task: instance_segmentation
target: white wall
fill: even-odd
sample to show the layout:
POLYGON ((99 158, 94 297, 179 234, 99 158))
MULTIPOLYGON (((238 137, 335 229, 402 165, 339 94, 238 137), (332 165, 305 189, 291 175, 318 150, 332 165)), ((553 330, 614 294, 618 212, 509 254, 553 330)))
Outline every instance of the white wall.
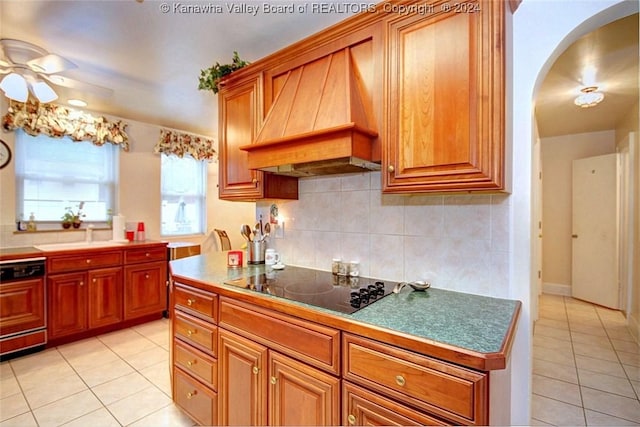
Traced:
POLYGON ((543 202, 543 255, 542 272, 545 292, 570 295, 572 262, 572 160, 607 154, 616 153, 615 130, 606 131, 551 137, 541 139, 542 148, 543 202))
MULTIPOLYGON (((126 130, 130 138, 130 152, 120 151, 119 161, 120 167, 119 182, 119 191, 117 195, 117 211, 125 216, 127 221, 144 221, 147 240, 184 241, 200 243, 203 251, 219 250, 219 241, 215 235, 210 233, 181 237, 164 237, 160 235, 160 155, 152 153, 159 136, 159 126, 124 119, 128 124, 126 130)), ((9 165, 0 171, 0 247, 18 247, 46 243, 77 241, 84 239, 84 233, 71 231, 24 233, 15 233, 15 170, 13 160, 9 165)), ((227 202, 218 199, 218 165, 217 161, 208 165, 207 214, 208 231, 214 228, 227 229, 234 248, 239 248, 243 241, 239 231, 241 223, 254 221, 255 203, 227 202)), ((13 149, 15 145, 14 132, 3 132, 1 138, 13 149)), ((95 237, 99 240, 109 240, 112 236, 111 230, 96 230, 95 237)), ((7 108, 6 98, 0 101, 0 110, 3 116, 7 108)))

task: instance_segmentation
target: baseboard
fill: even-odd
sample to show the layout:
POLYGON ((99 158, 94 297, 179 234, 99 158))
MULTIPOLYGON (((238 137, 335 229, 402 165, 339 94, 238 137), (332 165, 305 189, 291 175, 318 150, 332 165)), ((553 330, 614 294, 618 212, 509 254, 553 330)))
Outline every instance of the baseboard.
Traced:
POLYGON ((636 343, 640 345, 640 319, 638 318, 638 314, 633 314, 628 317, 628 324, 627 326, 633 338, 635 339, 636 343))
POLYGON ((547 282, 543 282, 542 287, 542 292, 546 294, 558 295, 567 296, 571 296, 571 286, 566 284, 562 284, 547 282))

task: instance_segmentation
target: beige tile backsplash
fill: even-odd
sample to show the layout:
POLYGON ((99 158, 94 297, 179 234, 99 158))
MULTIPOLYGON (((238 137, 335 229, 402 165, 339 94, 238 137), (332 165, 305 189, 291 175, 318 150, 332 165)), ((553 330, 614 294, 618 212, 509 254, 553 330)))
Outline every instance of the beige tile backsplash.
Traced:
MULTIPOLYGON (((338 257, 344 260, 359 260, 361 275, 391 280, 429 280, 435 287, 500 297, 508 297, 508 271, 510 251, 508 238, 509 216, 509 195, 385 195, 381 193, 380 172, 304 178, 299 183, 299 201, 277 201, 280 216, 285 222, 283 239, 269 238, 269 246, 280 251, 284 263, 330 271, 331 258, 338 257)), ((272 201, 259 201, 256 212, 267 221, 272 201)))

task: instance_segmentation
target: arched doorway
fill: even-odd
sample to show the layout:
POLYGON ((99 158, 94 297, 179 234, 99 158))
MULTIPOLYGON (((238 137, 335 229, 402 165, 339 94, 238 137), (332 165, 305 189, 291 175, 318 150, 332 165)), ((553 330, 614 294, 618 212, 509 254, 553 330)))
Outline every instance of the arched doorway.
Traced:
POLYGON ((512 25, 513 44, 511 48, 512 72, 509 79, 511 90, 510 103, 511 119, 509 133, 511 141, 512 188, 511 205, 512 228, 511 233, 511 296, 523 302, 523 312, 513 349, 511 371, 511 424, 530 424, 531 402, 532 331, 537 309, 538 289, 536 285, 539 258, 532 243, 537 237, 538 231, 534 226, 533 208, 534 174, 533 164, 536 135, 533 102, 540 84, 558 55, 570 44, 583 35, 602 25, 638 11, 637 2, 621 1, 547 1, 539 2, 524 0, 514 15, 512 25))

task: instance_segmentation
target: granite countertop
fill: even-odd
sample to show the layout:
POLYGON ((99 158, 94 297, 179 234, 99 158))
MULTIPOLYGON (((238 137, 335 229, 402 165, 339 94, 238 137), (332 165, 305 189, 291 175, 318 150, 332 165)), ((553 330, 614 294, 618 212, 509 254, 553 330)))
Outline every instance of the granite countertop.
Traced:
POLYGON ((224 288, 253 295, 257 298, 272 298, 346 319, 351 322, 359 322, 399 333, 467 350, 472 353, 485 354, 492 354, 504 352, 516 323, 521 305, 519 301, 487 297, 435 288, 430 288, 423 292, 412 291, 409 287, 405 287, 399 294, 390 294, 352 314, 345 314, 236 287, 223 283, 231 279, 258 274, 264 271, 265 266, 252 266, 236 269, 226 267, 226 252, 217 252, 170 261, 172 275, 224 288))

